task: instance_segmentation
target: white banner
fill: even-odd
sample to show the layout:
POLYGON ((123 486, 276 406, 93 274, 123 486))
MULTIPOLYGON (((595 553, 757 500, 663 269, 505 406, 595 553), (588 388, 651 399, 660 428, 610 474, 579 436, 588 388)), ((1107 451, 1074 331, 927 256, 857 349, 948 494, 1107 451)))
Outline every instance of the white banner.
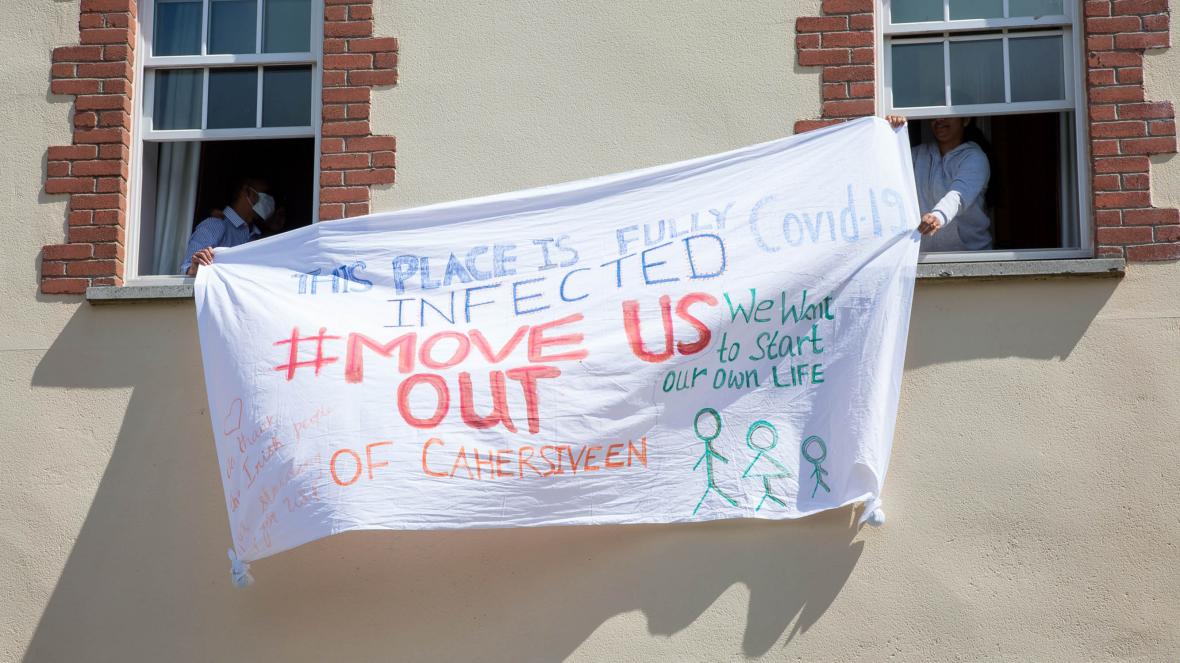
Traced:
POLYGON ((876 508, 890 456, 918 250, 917 207, 907 137, 875 118, 668 166, 521 192, 319 224, 216 253, 215 263, 197 274, 196 305, 211 415, 236 557, 249 562, 328 535, 351 530, 685 522, 725 518, 793 518, 862 501, 876 508))

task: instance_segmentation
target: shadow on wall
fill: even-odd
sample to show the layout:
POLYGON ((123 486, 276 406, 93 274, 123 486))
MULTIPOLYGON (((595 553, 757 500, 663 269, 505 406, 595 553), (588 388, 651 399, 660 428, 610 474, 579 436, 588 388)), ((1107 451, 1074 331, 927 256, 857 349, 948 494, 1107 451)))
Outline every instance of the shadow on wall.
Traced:
POLYGON ((1068 279, 1034 280, 1019 279, 987 282, 919 282, 915 294, 905 368, 913 369, 931 365, 982 359, 1014 357, 1044 360, 1066 360, 1121 281, 1116 278, 1073 278, 1068 279))
POLYGON ((733 638, 741 631, 741 654, 754 657, 768 652, 784 635, 805 631, 821 617, 844 586, 861 556, 850 508, 788 524, 731 521, 696 525, 550 528, 448 532, 354 533, 328 538, 255 563, 256 585, 244 591, 231 587, 225 551, 230 541, 209 423, 191 303, 79 308, 34 372, 34 386, 91 389, 134 386, 114 448, 91 505, 26 654, 26 661, 99 660, 419 660, 560 660, 575 650, 605 622, 625 613, 641 611, 651 634, 668 636, 688 627, 734 585, 744 585, 749 601, 744 625, 734 616, 733 638))
MULTIPOLYGON (((639 611, 652 635, 669 636, 687 628, 709 610, 724 612, 715 602, 737 584, 749 597, 745 619, 733 615, 732 637, 746 657, 762 655, 816 623, 846 585, 862 554, 849 509, 788 523, 732 521, 694 525, 554 528, 449 532, 353 533, 325 539, 255 564, 256 585, 243 591, 230 586, 225 552, 229 536, 211 437, 191 303, 79 308, 36 369, 34 386, 87 389, 134 386, 114 449, 79 534, 34 635, 26 660, 300 660, 397 658, 401 660, 556 660, 568 656, 609 619, 639 611)), ((1117 280, 972 283, 969 298, 961 286, 923 283, 916 295, 908 367, 1013 356, 1044 360, 1068 357, 1117 285, 1117 280)))

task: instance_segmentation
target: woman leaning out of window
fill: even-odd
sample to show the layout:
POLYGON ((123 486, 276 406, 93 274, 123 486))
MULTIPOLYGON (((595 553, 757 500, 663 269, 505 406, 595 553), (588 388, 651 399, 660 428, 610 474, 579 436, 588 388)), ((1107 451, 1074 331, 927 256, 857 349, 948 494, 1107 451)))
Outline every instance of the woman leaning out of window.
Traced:
MULTIPOLYGON (((930 127, 936 142, 921 144, 913 149, 913 158, 916 186, 922 214, 919 230, 922 234, 921 247, 922 252, 987 250, 992 247, 990 220, 986 208, 985 195, 990 177, 990 167, 987 155, 979 144, 965 138, 971 119, 959 118, 933 118, 930 127)), ((906 124, 906 118, 890 114, 886 119, 896 129, 906 124)))

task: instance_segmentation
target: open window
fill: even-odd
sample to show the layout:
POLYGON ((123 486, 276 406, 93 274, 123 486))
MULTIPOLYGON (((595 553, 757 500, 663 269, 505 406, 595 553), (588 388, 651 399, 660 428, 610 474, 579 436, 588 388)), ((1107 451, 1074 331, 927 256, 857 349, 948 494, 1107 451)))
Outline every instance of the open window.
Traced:
MULTIPOLYGON (((322 26, 322 0, 149 0, 141 3, 142 91, 136 111, 132 217, 128 269, 130 278, 179 275, 186 256, 185 245, 195 225, 208 216, 219 214, 231 201, 234 185, 244 177, 261 177, 269 183, 285 221, 282 231, 314 222, 317 208, 322 26)), ((264 233, 281 231, 271 226, 264 233)))
POLYGON ((933 141, 929 118, 971 117, 992 171, 983 207, 990 220, 991 250, 965 252, 924 253, 923 261, 965 261, 1091 257, 1092 235, 1089 229, 1087 171, 1078 164, 1085 164, 1084 95, 1077 3, 1066 0, 882 0, 880 109, 885 113, 909 117, 912 145, 933 141))

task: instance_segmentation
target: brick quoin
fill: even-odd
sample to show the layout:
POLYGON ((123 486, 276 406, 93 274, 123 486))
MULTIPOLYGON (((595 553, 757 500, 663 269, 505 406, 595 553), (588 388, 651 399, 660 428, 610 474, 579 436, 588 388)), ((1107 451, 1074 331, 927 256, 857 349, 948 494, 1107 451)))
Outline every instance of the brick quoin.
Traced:
POLYGON ((395 182, 395 137, 374 135, 370 124, 371 96, 374 88, 395 85, 397 80, 398 43, 395 38, 373 36, 373 0, 324 0, 324 57, 319 219, 323 221, 363 215, 370 213, 370 187, 395 182))
POLYGON ((874 62, 874 0, 823 0, 821 8, 823 15, 816 17, 799 17, 795 24, 797 61, 800 66, 818 66, 822 68, 822 102, 820 118, 796 121, 793 132, 799 133, 837 124, 853 118, 873 115, 875 111, 874 62))
MULTIPOLYGON (((1180 260, 1180 218, 1177 210, 1152 207, 1150 187, 1150 156, 1176 153, 1177 145, 1175 116, 1172 102, 1147 100, 1143 84, 1144 51, 1169 46, 1170 0, 1085 0, 1083 11, 1087 66, 1086 74, 1096 255, 1100 257, 1123 257, 1132 261, 1180 260)), ((822 67, 821 118, 800 120, 794 124, 795 133, 810 131, 874 113, 873 15, 875 0, 822 0, 822 16, 798 18, 795 25, 797 58, 800 65, 822 67)))
POLYGON ((75 96, 72 144, 47 148, 45 194, 68 196, 66 243, 42 247, 40 291, 45 294, 83 294, 89 285, 121 285, 123 281, 133 98, 134 63, 137 23, 137 0, 80 0, 79 45, 55 48, 52 53, 50 93, 75 96))
POLYGON ((1089 134, 1091 143, 1096 255, 1103 257, 1122 257, 1132 261, 1180 260, 1179 210, 1152 207, 1150 188, 1150 156, 1176 153, 1177 148, 1174 109, 1171 102, 1146 100, 1143 82, 1144 53, 1147 49, 1169 47, 1170 0, 1087 0, 1084 4, 1087 69, 1087 97, 1089 104, 1089 134))

